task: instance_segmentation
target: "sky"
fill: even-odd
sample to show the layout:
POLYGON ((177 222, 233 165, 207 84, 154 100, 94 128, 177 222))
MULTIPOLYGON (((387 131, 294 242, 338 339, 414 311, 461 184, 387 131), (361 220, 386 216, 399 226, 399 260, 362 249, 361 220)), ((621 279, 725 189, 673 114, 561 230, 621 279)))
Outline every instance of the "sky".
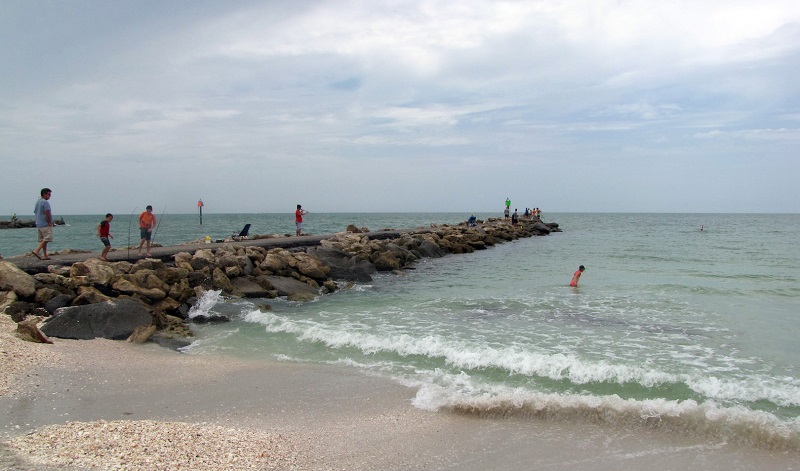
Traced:
POLYGON ((795 0, 600 0, 440 1, 436 0, 82 1, 3 0, 0 4, 0 111, 0 215, 31 215, 41 187, 51 187, 54 215, 127 213, 151 203, 158 213, 194 213, 201 198, 207 213, 292 212, 298 203, 311 212, 501 212, 507 197, 515 208, 538 207, 544 212, 800 213, 800 3, 795 0))

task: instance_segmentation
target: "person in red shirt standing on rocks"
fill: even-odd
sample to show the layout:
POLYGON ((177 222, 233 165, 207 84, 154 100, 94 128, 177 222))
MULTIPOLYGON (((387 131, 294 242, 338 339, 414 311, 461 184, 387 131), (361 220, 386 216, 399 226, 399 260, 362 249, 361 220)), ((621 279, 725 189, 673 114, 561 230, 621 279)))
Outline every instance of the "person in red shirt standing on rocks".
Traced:
POLYGON ((107 213, 105 219, 98 224, 97 231, 97 235, 100 239, 104 246, 104 248, 100 255, 100 260, 104 261, 108 261, 107 256, 111 248, 111 245, 109 239, 113 239, 113 235, 111 235, 110 230, 110 223, 113 219, 113 215, 111 213, 107 213))
POLYGON ((308 214, 308 211, 303 210, 301 205, 299 203, 295 212, 296 232, 296 236, 300 236, 302 231, 303 215, 308 214))

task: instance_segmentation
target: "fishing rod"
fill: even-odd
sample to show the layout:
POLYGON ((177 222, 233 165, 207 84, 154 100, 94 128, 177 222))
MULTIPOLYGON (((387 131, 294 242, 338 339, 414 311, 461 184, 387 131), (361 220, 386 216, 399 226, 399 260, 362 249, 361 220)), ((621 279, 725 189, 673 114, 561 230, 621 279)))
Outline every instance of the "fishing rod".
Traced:
POLYGON ((166 206, 161 215, 157 220, 157 224, 156 227, 153 232, 151 239, 151 245, 155 243, 155 238, 159 227, 166 210, 166 206))
POLYGON ((130 243, 131 233, 131 229, 132 219, 135 213, 137 208, 135 207, 132 212, 129 221, 128 235, 127 252, 127 258, 130 259, 130 249, 131 245, 130 243))

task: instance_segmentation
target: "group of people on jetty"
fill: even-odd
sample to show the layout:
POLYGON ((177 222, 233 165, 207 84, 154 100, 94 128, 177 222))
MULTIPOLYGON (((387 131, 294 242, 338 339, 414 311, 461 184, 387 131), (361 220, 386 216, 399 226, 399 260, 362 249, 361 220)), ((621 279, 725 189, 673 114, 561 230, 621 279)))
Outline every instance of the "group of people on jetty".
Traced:
MULTIPOLYGON (((30 252, 34 256, 40 260, 50 260, 48 252, 48 244, 53 241, 53 227, 59 222, 54 219, 50 201, 52 194, 51 188, 41 188, 40 196, 35 205, 33 226, 37 228, 37 238, 38 244, 36 248, 30 252)), ((151 257, 151 246, 153 237, 158 225, 157 218, 153 211, 152 205, 147 205, 145 211, 140 214, 138 220, 140 232, 140 242, 138 248, 138 256, 141 258, 143 247, 147 257, 151 257)), ((96 234, 103 246, 99 259, 103 261, 108 261, 107 256, 111 248, 110 239, 114 238, 110 231, 114 217, 112 213, 107 213, 104 218, 97 226, 96 234)), ((295 213, 296 236, 302 236, 303 216, 309 213, 298 204, 295 213)), ((12 217, 12 221, 16 220, 16 213, 12 217)), ((0 253, 0 260, 4 259, 0 253)))
MULTIPOLYGON (((41 260, 50 260, 47 250, 48 243, 53 241, 53 228, 55 223, 50 202, 53 190, 45 187, 40 190, 40 196, 35 205, 34 211, 38 245, 30 254, 41 260)), ((158 226, 157 218, 153 211, 152 205, 147 205, 145 211, 140 214, 138 220, 140 232, 140 242, 138 248, 138 256, 142 257, 142 249, 146 248, 146 256, 151 257, 151 246, 154 233, 158 226)), ((107 213, 102 221, 98 224, 96 234, 103 246, 99 259, 103 261, 108 261, 107 256, 111 248, 111 223, 114 218, 113 214, 107 213)), ((510 198, 505 198, 504 219, 514 225, 519 223, 518 209, 514 209, 513 213, 510 212, 511 204, 510 198)), ((296 236, 302 236, 303 218, 308 212, 298 203, 295 213, 296 236)), ((541 211, 538 207, 531 209, 526 206, 523 218, 541 223, 541 211)), ((574 273, 570 283, 570 287, 577 287, 578 281, 585 270, 584 265, 580 265, 578 270, 574 273)), ((467 220, 467 227, 477 227, 477 218, 473 213, 467 220)))

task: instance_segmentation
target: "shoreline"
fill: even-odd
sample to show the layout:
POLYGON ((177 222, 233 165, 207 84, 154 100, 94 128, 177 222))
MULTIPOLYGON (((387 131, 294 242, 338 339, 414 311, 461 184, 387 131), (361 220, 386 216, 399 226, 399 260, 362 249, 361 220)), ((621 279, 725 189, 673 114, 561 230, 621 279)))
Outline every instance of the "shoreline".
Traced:
MULTIPOLYGON (((113 469, 145 470, 160 462, 167 469, 327 469, 358 470, 457 469, 467 470, 536 468, 557 470, 672 469, 790 469, 800 466, 800 455, 648 431, 630 431, 595 423, 479 417, 444 411, 423 411, 410 405, 416 391, 386 378, 365 375, 348 367, 233 358, 180 353, 150 344, 143 345, 100 339, 88 341, 57 339, 54 345, 33 344, 16 339, 8 322, 0 324, 1 350, 39 359, 11 379, 11 392, 0 395, 0 409, 4 411, 0 433, 0 463, 13 470, 83 469, 96 460, 113 469)), ((9 378, 4 366, 2 377, 9 378)))

